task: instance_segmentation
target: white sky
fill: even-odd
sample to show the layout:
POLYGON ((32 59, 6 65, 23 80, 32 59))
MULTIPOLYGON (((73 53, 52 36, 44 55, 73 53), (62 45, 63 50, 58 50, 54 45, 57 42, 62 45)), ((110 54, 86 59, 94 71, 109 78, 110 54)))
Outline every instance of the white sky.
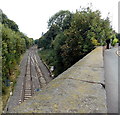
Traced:
POLYGON ((21 32, 25 33, 29 37, 36 39, 40 38, 42 32, 44 32, 44 34, 47 30, 47 22, 52 15, 53 15, 60 10, 68 10, 72 12, 75 12, 77 8, 78 9, 81 7, 87 7, 89 3, 92 3, 93 9, 96 10, 100 10, 103 18, 105 18, 108 16, 108 12, 110 12, 109 16, 110 18, 112 27, 118 32, 118 1, 120 0, 0 0, 0 8, 8 17, 9 18, 17 23, 21 32))

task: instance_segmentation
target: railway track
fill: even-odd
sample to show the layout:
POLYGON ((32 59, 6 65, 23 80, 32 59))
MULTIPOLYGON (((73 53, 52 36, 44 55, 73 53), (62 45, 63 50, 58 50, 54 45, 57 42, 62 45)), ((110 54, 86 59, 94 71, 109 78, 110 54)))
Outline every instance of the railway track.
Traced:
POLYGON ((40 86, 40 88, 43 88, 47 83, 46 79, 45 79, 43 74, 39 66, 35 55, 34 54, 34 58, 33 58, 35 65, 35 69, 39 80, 40 86))
POLYGON ((19 101, 19 103, 21 103, 25 101, 31 97, 32 97, 32 96, 35 92, 35 88, 34 84, 36 84, 35 81, 36 80, 32 80, 36 78, 33 78, 32 74, 31 70, 32 72, 31 66, 35 65, 34 66, 36 74, 37 75, 33 77, 35 77, 39 80, 37 81, 36 82, 40 81, 39 82, 39 84, 40 88, 39 86, 40 89, 44 87, 45 85, 46 87, 47 82, 39 66, 39 64, 36 58, 36 56, 34 52, 34 50, 31 50, 28 54, 26 68, 24 79, 23 84, 22 83, 23 88, 21 92, 21 96, 19 97, 21 97, 19 101))
POLYGON ((5 112, 9 113, 9 112, 13 110, 13 108, 14 108, 21 103, 27 100, 34 95, 36 91, 40 91, 42 87, 43 89, 45 85, 46 87, 46 83, 47 84, 53 79, 50 74, 49 70, 47 68, 44 64, 39 57, 37 53, 37 47, 33 46, 33 47, 27 50, 23 58, 23 59, 20 64, 20 75, 18 77, 16 85, 12 95, 9 100, 4 111, 5 112))
POLYGON ((32 83, 31 70, 31 62, 30 53, 28 53, 27 61, 25 74, 24 79, 22 85, 23 89, 22 87, 21 96, 19 97, 21 97, 19 101, 19 103, 21 103, 28 99, 32 96, 33 88, 32 87, 32 83))
POLYGON ((24 101, 31 97, 32 95, 33 90, 32 86, 32 82, 31 71, 31 58, 29 54, 28 59, 26 70, 26 73, 24 83, 24 94, 23 101, 24 101))

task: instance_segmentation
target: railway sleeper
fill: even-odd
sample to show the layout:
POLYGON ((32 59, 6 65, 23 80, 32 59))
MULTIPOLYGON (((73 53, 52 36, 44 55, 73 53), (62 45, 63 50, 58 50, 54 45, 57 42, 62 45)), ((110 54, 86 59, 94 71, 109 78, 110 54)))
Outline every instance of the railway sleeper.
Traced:
POLYGON ((22 102, 21 98, 18 103, 21 104, 19 103, 23 103, 22 102))
POLYGON ((30 71, 28 72, 27 70, 26 75, 29 75, 30 77, 30 71))
POLYGON ((31 86, 30 88, 23 90, 26 92, 32 91, 31 90, 31 86))
POLYGON ((46 82, 44 78, 42 77, 39 78, 41 83, 44 84, 46 84, 46 82))
POLYGON ((27 66, 27 71, 30 71, 30 65, 27 66))
POLYGON ((23 98, 25 99, 23 100, 26 100, 30 98, 31 97, 33 96, 28 96, 23 98))
POLYGON ((25 89, 30 89, 31 87, 31 85, 29 83, 25 85, 25 89))
POLYGON ((30 85, 31 81, 31 77, 26 77, 26 83, 29 83, 30 85), (28 81, 28 79, 29 79, 29 80, 28 81))
POLYGON ((26 77, 26 79, 26 83, 30 83, 29 84, 31 83, 31 79, 31 77, 26 77), (28 79, 30 79, 30 80, 27 80, 28 79))
POLYGON ((30 77, 30 73, 26 73, 26 78, 29 78, 30 77))
POLYGON ((38 73, 39 77, 43 77, 44 76, 40 73, 38 73))
POLYGON ((25 94, 24 97, 31 97, 32 96, 31 92, 30 94, 25 94))
POLYGON ((27 91, 31 90, 31 87, 27 87, 29 88, 25 88, 25 91, 27 91))
POLYGON ((26 75, 30 75, 30 71, 28 71, 27 70, 26 75))
POLYGON ((40 69, 36 69, 38 74, 41 76, 42 76, 42 73, 40 69))
POLYGON ((38 72, 41 73, 41 71, 39 67, 38 66, 36 67, 38 72))
POLYGON ((26 81, 29 82, 27 81, 31 81, 31 77, 26 77, 26 81))
POLYGON ((31 90, 31 86, 29 85, 30 86, 26 85, 25 90, 31 90))
POLYGON ((31 93, 27 94, 26 92, 24 96, 25 97, 31 97, 33 95, 31 93))
POLYGON ((27 69, 26 74, 27 76, 27 74, 30 75, 30 70, 28 71, 27 69))
POLYGON ((25 94, 24 97, 31 97, 33 95, 29 94, 25 94))
POLYGON ((31 87, 27 87, 27 88, 24 89, 26 90, 31 90, 31 87))
POLYGON ((31 90, 29 89, 30 90, 25 90, 25 94, 31 94, 31 90))
POLYGON ((31 97, 33 96, 27 96, 23 98, 25 99, 23 100, 26 100, 30 98, 31 97))

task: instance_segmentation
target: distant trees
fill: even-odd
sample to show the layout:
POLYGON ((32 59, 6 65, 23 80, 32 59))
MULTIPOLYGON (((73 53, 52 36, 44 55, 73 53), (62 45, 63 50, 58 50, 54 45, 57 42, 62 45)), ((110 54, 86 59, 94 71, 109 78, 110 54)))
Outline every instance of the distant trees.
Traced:
POLYGON ((20 60, 20 56, 25 52, 27 48, 31 47, 33 43, 33 39, 31 38, 29 38, 23 34, 23 33, 19 31, 18 25, 13 21, 7 18, 7 17, 3 12, 2 17, 2 25, 1 24, 0 26, 2 26, 2 78, 3 83, 2 87, 3 85, 2 91, 3 89, 3 95, 5 92, 5 88, 3 87, 6 87, 6 81, 10 80, 10 77, 13 73, 16 65, 19 64, 20 60))
POLYGON ((53 25, 52 25, 49 30, 49 31, 44 34, 39 40, 39 44, 40 48, 41 46, 45 48, 46 48, 46 49, 51 47, 51 43, 54 39, 55 37, 60 31, 58 27, 59 26, 53 25))
POLYGON ((69 28, 72 16, 72 15, 73 14, 68 11, 64 11, 62 10, 60 11, 51 17, 48 22, 48 26, 49 30, 39 39, 39 47, 49 48, 52 47, 52 42, 55 38, 60 32, 64 32, 64 30, 69 28))
POLYGON ((76 62, 88 53, 97 46, 101 45, 105 45, 107 39, 111 39, 114 37, 114 33, 110 24, 109 18, 103 19, 101 17, 100 11, 96 10, 97 11, 93 11, 88 7, 89 8, 84 8, 80 9, 80 11, 77 10, 75 13, 72 13, 68 11, 60 11, 54 15, 49 19, 48 24, 49 29, 39 40, 38 46, 43 48, 43 50, 42 52, 48 49, 51 50, 50 53, 53 52, 51 56, 54 57, 50 61, 48 57, 46 61, 49 65, 53 65, 55 68, 54 72, 55 76, 56 76, 65 70, 76 62))

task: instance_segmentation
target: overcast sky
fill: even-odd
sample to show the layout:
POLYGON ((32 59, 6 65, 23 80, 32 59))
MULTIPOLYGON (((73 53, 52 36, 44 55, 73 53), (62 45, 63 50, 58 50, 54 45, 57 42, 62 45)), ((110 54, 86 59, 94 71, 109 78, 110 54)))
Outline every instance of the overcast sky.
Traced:
POLYGON ((89 3, 92 3, 93 9, 94 10, 100 10, 103 18, 105 18, 108 16, 108 12, 110 12, 109 16, 110 18, 112 27, 118 32, 118 1, 120 0, 0 0, 0 7, 2 10, 8 17, 9 18, 13 20, 18 24, 20 31, 24 33, 29 37, 36 39, 40 38, 40 37, 43 31, 45 33, 47 30, 47 22, 52 15, 53 15, 60 10, 68 10, 75 13, 76 9, 79 9, 81 5, 81 7, 85 7, 89 6, 89 3))

